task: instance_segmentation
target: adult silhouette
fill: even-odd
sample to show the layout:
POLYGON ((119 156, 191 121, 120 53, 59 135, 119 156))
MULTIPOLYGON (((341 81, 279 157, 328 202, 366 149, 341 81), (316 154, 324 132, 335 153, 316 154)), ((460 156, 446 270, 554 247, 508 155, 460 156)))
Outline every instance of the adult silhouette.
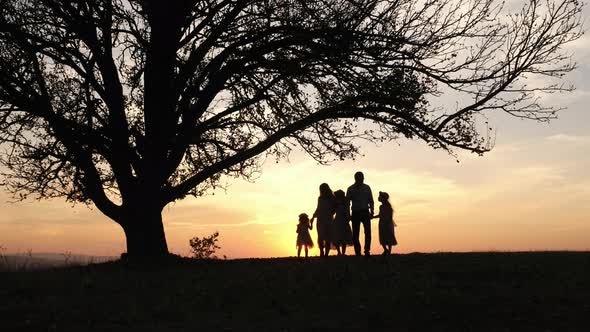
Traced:
POLYGON ((374 203, 371 189, 368 185, 364 183, 364 174, 359 171, 354 174, 355 183, 348 188, 346 196, 350 202, 351 206, 351 218, 353 238, 355 253, 358 257, 361 253, 361 248, 359 239, 360 231, 360 226, 362 223, 365 235, 364 250, 366 256, 370 256, 371 232, 371 226, 370 221, 374 211, 374 203))
POLYGON ((316 217, 317 219, 318 246, 320 250, 320 256, 328 256, 331 245, 331 236, 333 224, 333 218, 335 211, 335 206, 334 195, 328 184, 322 183, 319 188, 320 193, 316 210, 313 215, 311 222, 313 226, 313 221, 316 217))

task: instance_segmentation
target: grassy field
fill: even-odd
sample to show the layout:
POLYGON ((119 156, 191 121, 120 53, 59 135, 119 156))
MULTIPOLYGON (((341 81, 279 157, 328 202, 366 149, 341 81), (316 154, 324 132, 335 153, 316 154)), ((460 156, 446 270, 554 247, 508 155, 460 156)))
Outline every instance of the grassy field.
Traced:
POLYGON ((588 331, 590 327, 590 253, 541 252, 531 253, 410 254, 387 257, 338 257, 301 259, 297 258, 205 261, 177 260, 149 267, 120 262, 38 271, 0 272, 0 331, 55 331, 130 330, 165 331, 207 329, 230 330, 295 330, 330 327, 334 328, 409 331, 588 331))

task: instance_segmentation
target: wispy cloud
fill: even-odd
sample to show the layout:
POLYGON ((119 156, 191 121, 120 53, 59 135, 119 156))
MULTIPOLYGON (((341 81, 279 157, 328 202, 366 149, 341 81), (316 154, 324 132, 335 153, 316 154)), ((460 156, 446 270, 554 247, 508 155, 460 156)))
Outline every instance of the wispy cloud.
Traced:
POLYGON ((575 135, 564 133, 559 133, 561 134, 557 134, 546 137, 546 140, 553 142, 556 142, 572 144, 589 144, 590 142, 590 136, 575 135))

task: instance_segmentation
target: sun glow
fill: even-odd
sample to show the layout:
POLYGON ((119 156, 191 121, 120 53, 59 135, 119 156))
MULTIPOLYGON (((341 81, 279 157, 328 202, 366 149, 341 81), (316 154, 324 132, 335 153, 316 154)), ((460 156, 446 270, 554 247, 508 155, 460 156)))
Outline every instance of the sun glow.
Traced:
MULTIPOLYGON (((337 162, 330 166, 320 166, 303 156, 293 158, 293 162, 265 165, 263 175, 254 183, 234 180, 227 190, 199 198, 188 198, 165 207, 163 216, 170 251, 183 255, 189 255, 188 240, 195 236, 205 236, 219 230, 221 248, 217 256, 230 258, 295 256, 295 248, 297 217, 302 212, 312 215, 316 207, 319 185, 325 181, 334 190, 347 188, 353 181, 354 172, 362 169, 375 197, 378 191, 388 191, 395 209, 396 233, 399 244, 393 251, 405 253, 409 252, 507 250, 588 250, 590 210, 590 179, 584 171, 590 164, 590 153, 579 153, 589 145, 580 143, 564 146, 558 136, 552 135, 542 146, 520 145, 503 145, 482 159, 462 155, 460 164, 446 154, 439 154, 422 148, 401 148, 394 155, 383 153, 383 148, 358 162, 337 162), (542 149, 559 150, 559 156, 547 156, 545 160, 530 161, 521 157, 522 152, 543 154, 542 149), (579 156, 574 167, 559 162, 562 155, 579 156), (396 167, 392 167, 391 156, 397 156, 396 167)), ((117 255, 125 251, 125 239, 121 228, 96 210, 52 200, 2 205, 0 217, 0 244, 12 252, 71 252, 94 255, 117 255)), ((372 253, 380 253, 377 224, 374 219, 372 230, 372 253)), ((317 235, 315 227, 310 233, 315 244, 317 235)), ((317 246, 309 252, 313 257, 319 253, 317 246)), ((575 142, 585 142, 581 137, 575 142)))

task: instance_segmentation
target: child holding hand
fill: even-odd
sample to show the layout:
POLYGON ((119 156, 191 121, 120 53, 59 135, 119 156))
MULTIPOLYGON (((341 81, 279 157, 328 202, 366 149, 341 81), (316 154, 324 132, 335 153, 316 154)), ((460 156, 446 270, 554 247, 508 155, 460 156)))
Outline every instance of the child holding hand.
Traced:
POLYGON ((298 234, 296 242, 297 250, 297 256, 300 257, 302 247, 306 248, 305 249, 305 257, 308 257, 308 249, 313 247, 314 245, 309 232, 312 228, 308 215, 305 213, 301 213, 299 216, 299 221, 296 232, 298 234))
POLYGON ((379 214, 372 218, 379 218, 379 241, 383 248, 383 255, 390 255, 392 250, 392 246, 397 245, 397 241, 395 235, 394 227, 396 226, 393 220, 393 216, 394 212, 393 208, 389 200, 389 194, 385 192, 379 192, 378 200, 382 203, 379 208, 379 214))

